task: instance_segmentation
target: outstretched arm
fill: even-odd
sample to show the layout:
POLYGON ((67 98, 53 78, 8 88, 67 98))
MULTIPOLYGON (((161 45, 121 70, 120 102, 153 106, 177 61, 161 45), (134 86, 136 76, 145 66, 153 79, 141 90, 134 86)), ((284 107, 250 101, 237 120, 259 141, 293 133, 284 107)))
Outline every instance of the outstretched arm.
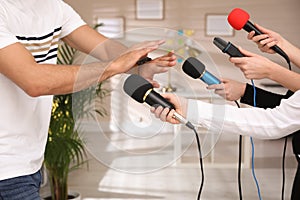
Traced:
MULTIPOLYGON (((195 124, 198 124, 206 128, 211 129, 219 130, 223 133, 233 133, 235 134, 252 136, 256 138, 265 139, 275 139, 283 137, 300 129, 300 90, 288 99, 282 100, 280 106, 272 109, 254 108, 239 108, 229 105, 217 105, 195 100, 182 101, 181 104, 175 102, 180 102, 175 95, 168 95, 167 98, 176 105, 175 107, 177 112, 182 112, 182 115, 186 117, 190 121, 195 124), (187 108, 187 111, 184 111, 183 108, 187 108), (223 116, 219 114, 223 112, 223 116)), ((152 108, 152 112, 163 121, 167 121, 172 123, 176 123, 172 117, 174 110, 170 111, 167 109, 156 109, 152 108)))
POLYGON ((233 57, 229 58, 230 62, 234 63, 237 67, 241 69, 247 79, 260 79, 267 78, 279 83, 286 88, 292 91, 296 91, 300 89, 300 75, 283 67, 278 64, 273 62, 266 58, 256 54, 250 52, 240 48, 239 47, 240 51, 247 57, 233 57))
POLYGON ((228 105, 216 105, 194 100, 189 100, 188 105, 187 119, 193 122, 201 125, 207 128, 211 128, 216 127, 220 129, 225 133, 233 133, 251 136, 262 139, 274 139, 283 137, 300 129, 300 100, 300 92, 297 92, 288 99, 282 100, 280 106, 272 109, 252 108, 239 108, 228 105), (215 116, 216 113, 223 109, 224 111, 224 116, 215 116))
MULTIPOLYGON (((132 47, 128 47, 117 41, 112 39, 107 38, 93 29, 86 25, 80 27, 64 38, 63 39, 67 44, 80 51, 91 55, 96 58, 100 60, 100 62, 106 63, 112 61, 121 55, 129 51, 134 50, 138 50, 148 45, 149 47, 149 41, 142 42, 134 45, 132 47)), ((138 66, 138 70, 134 70, 135 72, 138 71, 139 75, 143 76, 146 79, 153 83, 155 87, 159 87, 159 84, 154 81, 153 80, 154 75, 158 73, 162 73, 167 71, 171 67, 176 66, 176 57, 173 52, 169 52, 164 55, 157 58, 153 58, 153 60, 142 65, 138 66)), ((159 46, 165 42, 161 40, 159 46)))
POLYGON ((142 45, 145 45, 143 47, 136 49, 132 49, 124 53, 111 62, 96 62, 80 66, 76 65, 67 65, 69 66, 52 64, 40 64, 35 61, 31 53, 20 43, 15 43, 0 49, 0 73, 2 74, 12 81, 25 91, 30 96, 52 95, 69 93, 80 90, 107 79, 116 74, 126 72, 136 65, 136 62, 150 52, 158 48, 161 43, 160 41, 151 41, 142 45), (18 54, 18 59, 14 56, 18 54))
MULTIPOLYGON (((247 83, 243 83, 229 79, 223 79, 220 79, 222 83, 220 84, 215 84, 207 86, 208 89, 212 89, 217 94, 221 96, 227 100, 232 101, 240 100, 241 103, 247 104, 252 106, 254 105, 254 101, 253 97, 254 95, 254 91, 253 86, 247 83)), ((273 108, 279 105, 282 99, 285 99, 290 97, 292 93, 291 91, 288 91, 286 95, 283 95, 275 93, 259 88, 255 86, 256 96, 255 100, 256 102, 256 107, 265 108, 273 108)))
POLYGON ((275 32, 265 28, 257 24, 254 25, 263 33, 265 33, 260 35, 254 36, 254 31, 250 32, 247 37, 248 37, 248 39, 253 41, 257 44, 259 49, 263 52, 270 53, 275 53, 271 48, 272 46, 276 45, 280 47, 289 57, 291 61, 292 62, 298 67, 300 68, 300 49, 295 46, 288 41, 279 34, 275 32))

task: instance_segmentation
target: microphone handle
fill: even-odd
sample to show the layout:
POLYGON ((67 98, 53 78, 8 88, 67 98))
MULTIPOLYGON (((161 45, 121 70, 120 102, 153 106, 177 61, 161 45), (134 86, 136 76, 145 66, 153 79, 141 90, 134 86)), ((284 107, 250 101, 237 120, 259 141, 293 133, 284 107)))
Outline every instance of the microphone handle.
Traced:
POLYGON ((201 80, 205 82, 205 83, 209 85, 216 84, 220 84, 221 82, 220 80, 210 73, 208 71, 204 70, 204 72, 203 72, 201 77, 200 78, 201 80))
POLYGON ((260 30, 257 29, 257 28, 252 22, 248 21, 247 22, 244 26, 244 27, 242 28, 248 32, 255 31, 255 36, 263 34, 260 30))
POLYGON ((194 129, 196 128, 191 124, 193 123, 190 122, 182 116, 176 112, 175 112, 173 117, 179 121, 181 123, 185 125, 189 128, 193 130, 194 129))
MULTIPOLYGON (((146 95, 145 102, 150 105, 156 108, 159 106, 161 106, 164 108, 168 107, 170 110, 173 109, 175 110, 175 106, 171 103, 169 102, 159 94, 153 90, 150 90, 152 91, 147 94, 146 95)), ((195 128, 192 124, 192 123, 187 120, 182 116, 179 114, 175 112, 173 117, 179 121, 181 123, 185 125, 189 128, 191 129, 195 129, 195 128)))
POLYGON ((244 57, 244 56, 239 50, 236 46, 229 42, 228 43, 226 47, 222 52, 227 54, 231 57, 244 57))
POLYGON ((171 103, 169 102, 159 94, 153 90, 152 91, 148 93, 145 99, 145 102, 151 106, 155 107, 156 109, 159 106, 163 106, 161 107, 165 108, 175 109, 175 106, 171 103))

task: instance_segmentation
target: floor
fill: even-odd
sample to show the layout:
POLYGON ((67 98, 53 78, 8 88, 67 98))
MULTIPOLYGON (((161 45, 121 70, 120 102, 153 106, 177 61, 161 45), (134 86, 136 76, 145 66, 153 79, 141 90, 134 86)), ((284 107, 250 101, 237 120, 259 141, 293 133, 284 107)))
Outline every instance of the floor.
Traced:
MULTIPOLYGON (((155 157, 147 156, 143 156, 143 163, 137 163, 136 160, 120 154, 117 159, 113 153, 106 153, 106 159, 99 159, 99 155, 93 156, 88 153, 89 165, 70 173, 69 180, 69 186, 70 190, 80 192, 82 196, 82 200, 118 200, 122 199, 129 200, 153 200, 166 199, 170 200, 197 199, 197 195, 201 179, 197 147, 194 140, 180 157, 164 166, 158 167, 155 164, 155 157), (108 162, 110 155, 113 159, 108 162), (119 159, 119 163, 114 161, 119 159)), ((201 199, 214 200, 219 199, 226 200, 239 199, 237 179, 237 161, 238 137, 221 136, 211 152, 204 157, 204 184, 201 196, 201 199)), ((281 199, 282 175, 282 154, 283 140, 265 141, 255 140, 255 172, 259 183, 262 199, 267 200, 281 199)), ((291 148, 290 139, 288 143, 285 162, 285 199, 289 199, 295 170, 296 162, 293 156, 291 148)), ((243 166, 242 173, 242 184, 243 200, 259 199, 257 191, 252 174, 251 168, 243 166)), ((114 135, 110 135, 110 139, 115 137, 115 141, 122 141, 122 146, 130 146, 127 142, 118 136, 114 135)), ((141 152, 147 150, 140 148, 145 144, 131 143, 130 144, 138 147, 136 152, 141 152)), ((49 188, 47 184, 41 191, 42 195, 49 193, 49 188)), ((161 157, 165 158, 162 152, 161 157)), ((152 152, 155 148, 150 148, 152 152)))

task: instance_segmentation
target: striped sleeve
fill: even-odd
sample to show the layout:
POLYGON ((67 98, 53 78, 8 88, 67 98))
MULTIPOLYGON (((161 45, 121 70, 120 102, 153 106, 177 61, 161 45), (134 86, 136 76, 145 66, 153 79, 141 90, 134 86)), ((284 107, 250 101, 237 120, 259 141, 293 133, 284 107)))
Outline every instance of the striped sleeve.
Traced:
POLYGON ((61 32, 61 27, 59 27, 44 35, 38 36, 31 37, 33 36, 16 36, 19 42, 23 44, 26 49, 31 52, 37 63, 41 63, 48 62, 54 59, 54 61, 49 63, 53 63, 56 62, 58 45, 60 32, 61 32))

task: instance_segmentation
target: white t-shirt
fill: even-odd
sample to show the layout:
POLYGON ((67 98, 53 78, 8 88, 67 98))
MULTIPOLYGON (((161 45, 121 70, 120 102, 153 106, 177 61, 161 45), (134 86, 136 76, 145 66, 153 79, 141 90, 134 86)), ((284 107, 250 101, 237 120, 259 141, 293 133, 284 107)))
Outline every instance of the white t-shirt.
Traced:
MULTIPOLYGON (((1 93, 0 100, 0 180, 31 174, 39 170, 42 164, 48 132, 52 102, 52 96, 43 96, 35 98, 29 96, 20 88, 4 75, 0 74, 0 89, 1 93)), ((85 24, 78 14, 69 6, 61 0, 7 0, 1 1, 0 8, 0 49, 17 42, 22 43, 32 54, 38 63, 50 63, 55 64, 57 60, 57 48, 59 39, 67 35, 80 26, 85 24)), ((17 54, 14 59, 19 59, 17 54)))
POLYGON ((199 124, 209 129, 227 133, 232 133, 251 136, 261 139, 275 139, 283 137, 292 133, 300 129, 300 91, 297 91, 288 99, 281 100, 281 104, 275 108, 271 109, 255 108, 239 108, 229 105, 216 105, 194 100, 188 100, 188 108, 187 117, 192 123, 199 124))

